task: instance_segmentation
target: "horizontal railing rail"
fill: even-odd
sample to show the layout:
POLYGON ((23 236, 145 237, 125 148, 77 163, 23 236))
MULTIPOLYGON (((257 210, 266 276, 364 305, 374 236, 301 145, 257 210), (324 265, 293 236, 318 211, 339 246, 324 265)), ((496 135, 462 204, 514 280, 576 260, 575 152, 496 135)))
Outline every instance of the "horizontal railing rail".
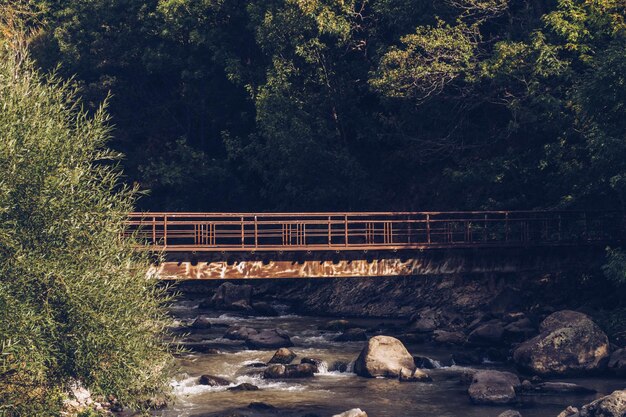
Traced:
POLYGON ((135 237, 141 246, 156 250, 181 251, 227 251, 336 250, 391 250, 460 247, 550 245, 599 244, 620 241, 624 238, 624 213, 604 211, 458 211, 454 212, 352 212, 278 213, 130 213, 125 235, 135 237))

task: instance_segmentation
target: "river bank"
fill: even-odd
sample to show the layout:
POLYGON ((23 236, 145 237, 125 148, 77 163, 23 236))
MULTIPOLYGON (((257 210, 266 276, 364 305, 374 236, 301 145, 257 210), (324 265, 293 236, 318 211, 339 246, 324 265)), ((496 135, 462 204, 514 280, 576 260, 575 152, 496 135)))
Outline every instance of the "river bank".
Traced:
POLYGON ((623 377, 606 372, 579 375, 539 376, 535 373, 520 370, 511 357, 511 348, 539 333, 539 325, 554 309, 545 306, 523 310, 519 303, 525 298, 512 296, 510 287, 491 277, 477 279, 467 288, 456 290, 450 285, 460 278, 448 277, 435 283, 426 279, 417 285, 416 280, 380 281, 332 280, 316 287, 315 283, 259 282, 251 286, 233 285, 228 291, 210 283, 189 283, 179 287, 183 295, 171 310, 177 321, 173 332, 184 336, 181 343, 190 351, 178 357, 179 371, 172 381, 175 401, 155 415, 167 417, 267 416, 329 416, 357 407, 367 411, 369 416, 496 416, 508 409, 517 409, 524 417, 556 416, 569 405, 578 407, 626 386, 623 377), (379 335, 391 336, 401 341, 413 357, 416 365, 429 375, 431 381, 406 383, 394 378, 365 378, 354 373, 354 363, 369 339, 379 335), (252 346, 247 338, 232 338, 232 332, 244 328, 257 332, 277 330, 289 339, 290 348, 296 356, 289 362, 313 361, 317 369, 312 377, 269 379, 264 373, 277 348, 252 346), (468 388, 474 374, 482 369, 516 373, 524 383, 512 401, 497 405, 477 405, 469 398, 468 388), (542 382, 567 382, 585 388, 585 392, 555 392, 542 382), (213 386, 200 384, 201 375, 224 378, 223 384, 213 386), (418 288, 432 287, 428 300, 420 300, 418 288), (487 330, 496 328, 496 337, 484 330, 469 337, 486 324, 487 330), (485 305, 486 292, 492 293, 492 300, 485 305), (376 317, 376 311, 387 311, 384 317, 376 317), (456 303, 445 302, 442 298, 446 295, 456 303), (403 306, 403 297, 414 302, 403 306), (375 285, 379 290, 375 297, 371 293, 375 285), (499 314, 486 306, 500 308, 499 314), (507 299, 519 306, 513 309, 507 299), (337 315, 338 309, 347 314, 337 315))

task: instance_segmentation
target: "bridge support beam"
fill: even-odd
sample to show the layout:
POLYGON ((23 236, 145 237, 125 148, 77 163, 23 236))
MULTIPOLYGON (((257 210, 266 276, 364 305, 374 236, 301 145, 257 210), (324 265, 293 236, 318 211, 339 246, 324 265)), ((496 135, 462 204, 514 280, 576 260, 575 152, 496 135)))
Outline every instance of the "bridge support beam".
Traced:
POLYGON ((204 253, 182 252, 166 253, 165 261, 154 267, 154 271, 161 280, 220 280, 243 279, 375 277, 431 275, 446 274, 500 272, 516 272, 536 270, 547 271, 558 270, 565 266, 588 263, 603 255, 603 248, 598 246, 592 247, 549 247, 470 249, 432 249, 425 251, 376 252, 371 254, 363 251, 346 251, 338 253, 332 251, 307 254, 302 252, 226 253, 204 253))

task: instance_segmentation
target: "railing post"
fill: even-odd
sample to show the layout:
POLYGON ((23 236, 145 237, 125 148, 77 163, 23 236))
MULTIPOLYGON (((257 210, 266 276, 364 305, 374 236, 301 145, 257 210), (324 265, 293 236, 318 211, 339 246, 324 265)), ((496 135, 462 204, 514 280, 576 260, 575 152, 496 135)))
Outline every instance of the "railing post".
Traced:
POLYGON ((345 245, 347 248, 348 244, 348 238, 349 240, 348 233, 348 218, 347 213, 344 217, 345 231, 345 245))
POLYGON ((393 243, 393 225, 392 221, 385 221, 383 224, 383 228, 384 242, 385 244, 389 244, 393 243))
POLYGON ((331 216, 328 216, 328 245, 329 247, 332 246, 332 242, 331 225, 331 216))
POLYGON ((483 237, 483 241, 486 242, 487 240, 487 214, 485 214, 484 217, 484 222, 483 237))
POLYGON ((505 242, 508 242, 509 238, 509 212, 505 213, 505 242))
POLYGON ((156 245, 156 218, 154 215, 152 218, 152 244, 156 245))
POLYGON ((258 219, 256 215, 254 217, 254 234, 255 244, 255 248, 258 248, 258 219))
POLYGON ((245 242, 244 225, 244 217, 241 217, 241 246, 243 247, 245 246, 245 242))
POLYGON ((409 246, 411 243, 412 227, 411 218, 409 214, 407 217, 407 242, 409 246))
POLYGON ((427 214, 426 217, 427 236, 427 243, 430 244, 431 242, 431 235, 430 218, 430 214, 427 214))
POLYGON ((167 215, 164 215, 164 246, 167 246, 167 215))

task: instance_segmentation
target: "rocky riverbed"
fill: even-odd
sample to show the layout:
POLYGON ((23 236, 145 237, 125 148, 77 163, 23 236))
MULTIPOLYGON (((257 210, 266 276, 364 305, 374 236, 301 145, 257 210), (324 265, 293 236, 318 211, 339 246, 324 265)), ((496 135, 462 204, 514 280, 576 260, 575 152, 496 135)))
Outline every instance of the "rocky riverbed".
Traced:
POLYGON ((188 352, 178 356, 179 371, 172 383, 175 400, 155 414, 164 417, 271 416, 326 417, 359 408, 370 416, 482 416, 516 416, 515 411, 526 417, 569 416, 622 416, 626 411, 624 368, 624 351, 610 341, 589 316, 576 311, 506 311, 444 317, 435 309, 416 310, 408 317, 334 317, 302 314, 302 306, 283 304, 275 290, 270 298, 268 288, 227 283, 220 286, 186 292, 171 310, 177 321, 174 331, 188 352))

